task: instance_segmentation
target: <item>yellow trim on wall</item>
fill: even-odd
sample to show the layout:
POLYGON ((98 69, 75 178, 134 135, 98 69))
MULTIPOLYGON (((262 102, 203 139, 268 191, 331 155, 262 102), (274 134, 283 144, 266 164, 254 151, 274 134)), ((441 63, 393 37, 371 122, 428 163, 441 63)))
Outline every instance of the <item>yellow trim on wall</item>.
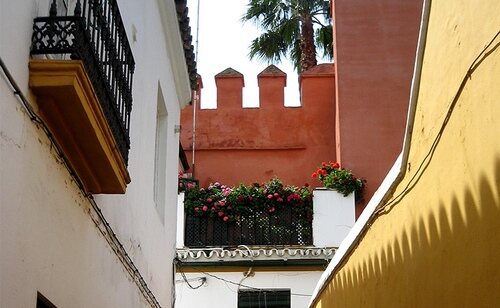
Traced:
POLYGON ((29 64, 30 75, 29 84, 32 91, 37 98, 38 109, 41 117, 45 121, 83 184, 86 191, 92 193, 124 193, 127 185, 130 181, 130 177, 98 99, 87 74, 81 61, 71 60, 31 60, 29 64))

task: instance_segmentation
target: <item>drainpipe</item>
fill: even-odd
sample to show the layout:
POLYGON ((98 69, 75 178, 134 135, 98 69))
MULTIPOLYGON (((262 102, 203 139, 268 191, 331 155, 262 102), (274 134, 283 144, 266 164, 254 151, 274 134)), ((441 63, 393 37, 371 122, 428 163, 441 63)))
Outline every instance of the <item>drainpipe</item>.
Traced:
POLYGON ((416 59, 410 93, 409 108, 407 116, 407 123, 405 131, 402 153, 396 162, 395 167, 399 163, 399 171, 392 182, 378 202, 368 218, 352 240, 340 245, 339 250, 345 249, 338 258, 333 258, 330 264, 318 283, 309 303, 309 307, 313 307, 317 302, 318 297, 324 290, 334 274, 337 272, 347 258, 357 246, 363 235, 376 218, 386 202, 389 200, 405 175, 410 150, 417 103, 420 87, 422 64, 426 42, 430 10, 432 0, 424 0, 423 4, 422 15, 416 54, 416 59))
MULTIPOLYGON (((192 130, 192 177, 194 180, 195 176, 195 156, 196 134, 196 113, 198 100, 198 96, 197 95, 198 89, 197 89, 193 91, 194 93, 193 114, 193 118, 192 123, 193 121, 192 130)), ((195 59, 195 61, 199 61, 198 57, 199 45, 199 24, 200 4, 200 0, 198 0, 197 3, 197 11, 196 18, 197 22, 196 26, 195 59)), ((198 83, 198 79, 197 84, 199 87, 198 83)))

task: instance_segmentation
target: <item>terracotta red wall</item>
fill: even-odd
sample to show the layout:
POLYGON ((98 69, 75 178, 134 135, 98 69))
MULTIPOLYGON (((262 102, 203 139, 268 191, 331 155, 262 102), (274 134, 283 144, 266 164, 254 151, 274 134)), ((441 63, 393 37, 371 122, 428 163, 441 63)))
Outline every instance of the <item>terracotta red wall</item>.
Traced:
MULTIPOLYGON (((337 127, 337 155, 343 166, 352 169, 354 173, 367 179, 368 185, 365 200, 368 201, 381 183, 401 151, 406 121, 407 110, 421 14, 422 0, 403 1, 399 0, 334 0, 333 5, 334 35, 334 51, 336 75, 337 127)), ((357 207, 357 214, 365 207, 363 203, 357 207)))
MULTIPOLYGON (((335 135, 334 131, 335 107, 334 96, 335 92, 334 69, 333 64, 321 64, 302 75, 302 107, 284 107, 283 93, 286 82, 286 75, 274 67, 270 67, 259 74, 260 108, 242 108, 242 88, 244 84, 244 76, 235 71, 227 69, 216 76, 217 94, 217 110, 197 109, 195 176, 204 185, 216 181, 230 185, 267 181, 274 176, 278 176, 285 184, 302 185, 307 182, 311 183, 310 175, 321 161, 335 160, 335 135)), ((181 121, 182 125, 181 140, 191 163, 192 125, 193 105, 182 110, 181 121)))

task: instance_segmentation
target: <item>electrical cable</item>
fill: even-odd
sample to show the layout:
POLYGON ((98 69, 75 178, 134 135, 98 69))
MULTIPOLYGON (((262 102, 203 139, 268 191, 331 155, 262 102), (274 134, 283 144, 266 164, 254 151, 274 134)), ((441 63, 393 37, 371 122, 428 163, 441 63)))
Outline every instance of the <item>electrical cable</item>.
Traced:
MULTIPOLYGON (((195 268, 194 270, 199 273, 206 275, 224 282, 229 283, 236 286, 242 287, 253 290, 263 292, 274 292, 273 290, 260 288, 255 287, 243 284, 223 278, 207 272, 201 271, 200 271, 195 268)), ((291 295, 296 296, 311 297, 312 295, 305 294, 299 293, 291 293, 291 295)), ((178 259, 177 258, 174 262, 177 264, 177 268, 181 269, 183 262, 178 259)), ((179 272, 181 272, 182 273, 183 272, 179 270, 179 272)))
MULTIPOLYGON (((260 288, 255 287, 243 284, 238 284, 240 283, 236 282, 217 276, 206 272, 200 271, 200 273, 202 273, 216 279, 235 285, 247 288, 253 290, 263 292, 267 292, 271 293, 274 292, 273 290, 260 288)), ((300 296, 309 297, 313 295, 311 295, 299 293, 291 293, 291 295, 296 296, 300 296)))
POLYGON ((500 34, 499 30, 486 46, 482 50, 470 65, 462 80, 462 81, 449 106, 445 117, 436 136, 433 141, 428 151, 419 165, 415 173, 410 179, 407 184, 399 194, 390 200, 383 206, 378 209, 375 214, 387 213, 394 206, 400 202, 404 196, 412 190, 419 180, 430 163, 441 139, 443 133, 449 121, 458 101, 460 96, 472 74, 487 56, 489 55, 500 46, 500 42, 498 43, 489 51, 488 50, 493 44, 500 34))
POLYGON ((205 284, 206 280, 206 278, 204 277, 199 278, 196 280, 201 280, 201 284, 195 287, 191 285, 184 272, 180 271, 178 272, 180 272, 182 277, 183 277, 184 282, 188 285, 189 288, 194 290, 199 288, 205 284))

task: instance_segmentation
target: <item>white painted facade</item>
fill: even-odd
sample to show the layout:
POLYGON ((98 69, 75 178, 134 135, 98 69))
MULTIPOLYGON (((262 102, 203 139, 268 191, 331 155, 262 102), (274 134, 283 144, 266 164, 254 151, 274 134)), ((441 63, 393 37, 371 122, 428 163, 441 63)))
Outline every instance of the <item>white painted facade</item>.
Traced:
POLYGON ((176 279, 175 307, 181 308, 200 307, 216 307, 229 308, 238 307, 238 291, 256 289, 270 290, 275 289, 288 289, 291 293, 291 308, 299 308, 306 307, 311 297, 312 293, 322 274, 321 270, 286 270, 286 264, 273 266, 267 269, 261 265, 268 261, 285 260, 289 262, 309 260, 330 260, 334 255, 337 248, 351 229, 355 221, 355 210, 354 193, 346 197, 336 191, 319 188, 314 190, 313 197, 314 216, 313 221, 313 246, 267 247, 248 247, 244 245, 226 248, 215 248, 211 247, 194 249, 184 247, 184 194, 180 194, 178 204, 177 259, 184 265, 177 268, 176 279), (188 269, 184 278, 181 273, 184 268, 188 269), (210 265, 210 272, 204 272, 205 268, 210 265), (221 271, 214 271, 217 266, 221 266, 221 271), (243 260, 248 266, 240 266, 243 260), (260 264, 254 269, 251 264, 260 264), (196 266, 198 262, 204 266, 196 266), (228 266, 225 271, 223 266, 228 266))
POLYGON ((350 231, 355 223, 355 207, 354 192, 345 197, 336 191, 322 188, 314 189, 313 196, 314 213, 313 226, 313 242, 316 247, 339 247, 341 243, 350 231))
MULTIPOLYGON (((148 307, 147 298, 153 296, 162 307, 171 307, 174 275, 172 262, 175 254, 178 158, 178 136, 174 127, 179 124, 180 109, 190 100, 189 84, 173 0, 117 0, 136 64, 133 86, 133 104, 130 135, 131 143, 128 168, 131 180, 124 195, 94 195, 96 206, 80 191, 43 131, 32 122, 4 75, 0 71, 0 307, 35 307, 38 291, 58 307, 148 307), (155 172, 155 143, 158 101, 165 104, 166 118, 165 124, 166 148, 162 155, 164 172, 155 172), (155 174, 165 174, 160 189, 164 190, 164 205, 155 204, 154 191, 155 174), (111 229, 106 229, 102 221, 103 216, 111 229), (113 241, 112 232, 123 247, 113 241), (132 261, 138 272, 134 272, 130 266, 132 261), (141 285, 138 276, 145 281, 141 285)), ((0 0, 0 56, 21 90, 36 109, 36 98, 31 95, 28 86, 28 66, 33 18, 48 15, 49 0, 28 0, 22 1, 0 0)))
MULTIPOLYGON (((250 268, 237 272, 184 273, 188 282, 194 287, 198 286, 203 282, 199 279, 203 277, 207 280, 199 289, 191 289, 180 274, 176 276, 176 303, 175 307, 195 307, 206 308, 210 307, 233 308, 238 307, 238 290, 249 290, 244 286, 250 286, 254 288, 267 289, 290 289, 291 293, 291 308, 301 308, 306 307, 316 284, 321 276, 321 272, 317 271, 294 271, 272 272, 254 272, 246 278, 244 276, 250 268), (241 282, 240 288, 237 286, 241 282)), ((265 307, 264 302, 261 307, 265 307)))

